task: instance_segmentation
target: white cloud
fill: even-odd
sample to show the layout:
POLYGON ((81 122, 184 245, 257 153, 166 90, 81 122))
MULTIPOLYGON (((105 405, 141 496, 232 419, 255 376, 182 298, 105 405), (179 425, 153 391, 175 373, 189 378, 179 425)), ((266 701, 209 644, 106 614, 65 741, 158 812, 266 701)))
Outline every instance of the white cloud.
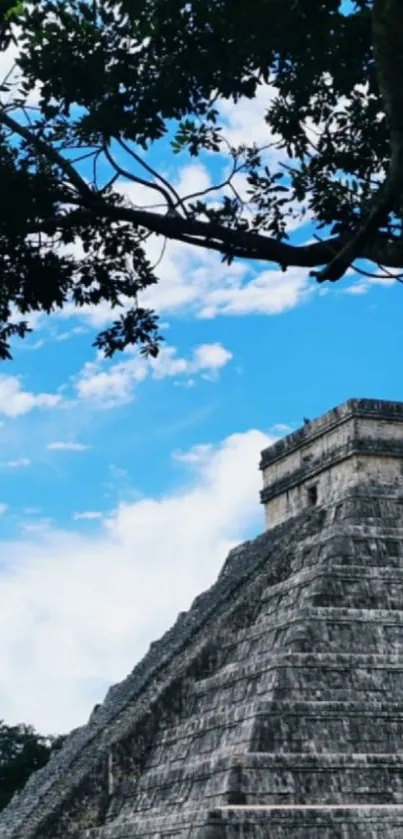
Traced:
MULTIPOLYGON (((244 262, 234 262, 230 267, 221 262, 220 257, 215 253, 201 250, 179 242, 168 242, 164 256, 158 268, 159 283, 149 288, 141 297, 142 304, 154 308, 160 313, 171 313, 186 312, 197 316, 211 293, 217 289, 231 287, 245 279, 250 271, 250 267, 244 262)), ((161 241, 151 237, 148 244, 151 259, 156 260, 161 250, 161 241)))
POLYGON ((130 402, 134 397, 134 386, 150 376, 155 379, 185 375, 190 376, 199 373, 215 378, 219 370, 231 360, 232 354, 219 343, 205 344, 196 347, 191 358, 187 359, 178 356, 175 347, 163 346, 157 359, 146 359, 140 356, 138 352, 131 349, 126 352, 126 359, 113 364, 106 370, 102 370, 102 361, 88 362, 79 375, 76 382, 76 388, 79 398, 97 400, 105 407, 112 407, 130 402))
POLYGON ((30 459, 29 459, 25 457, 23 457, 16 459, 7 461, 2 464, 4 466, 11 469, 15 469, 29 466, 31 463, 30 459))
POLYGON ((194 355, 195 359, 194 363, 196 369, 207 367, 211 369, 218 369, 225 365, 232 357, 232 354, 219 343, 212 344, 203 344, 196 348, 194 355))
MULTIPOLYGON (((20 52, 18 41, 21 31, 19 27, 13 26, 12 29, 16 43, 11 42, 7 49, 0 52, 0 85, 7 76, 7 83, 12 87, 10 91, 2 96, 2 100, 5 104, 9 103, 18 91, 21 100, 20 86, 23 78, 21 71, 15 64, 20 52)), ((26 104, 33 106, 37 104, 40 95, 41 83, 37 83, 33 89, 26 98, 26 104)))
POLYGON ((190 450, 186 452, 176 451, 173 454, 173 458, 181 463, 188 464, 192 466, 206 463, 211 456, 214 447, 210 444, 200 444, 195 446, 190 450))
POLYGON ((74 451, 81 451, 88 450, 89 446, 78 442, 70 441, 66 441, 64 442, 60 441, 56 441, 48 444, 46 448, 49 450, 74 451))
POLYGON ((183 166, 180 170, 176 181, 173 182, 174 187, 181 198, 184 198, 188 195, 202 192, 212 186, 212 181, 209 173, 205 166, 200 163, 193 163, 183 166))
POLYGON ((100 364, 95 362, 87 362, 76 380, 76 388, 78 397, 82 399, 89 399, 101 402, 104 408, 124 404, 133 398, 133 387, 135 383, 143 380, 147 375, 147 370, 140 360, 132 359, 128 361, 123 361, 113 365, 106 371, 100 369, 100 364))
POLYGON ((81 326, 77 326, 67 331, 59 333, 55 335, 55 340, 59 342, 65 341, 70 339, 78 335, 85 334, 87 330, 81 326))
POLYGON ((81 512, 78 512, 73 515, 74 520, 98 520, 102 518, 102 513, 97 511, 85 511, 81 512))
POLYGON ((275 435, 282 436, 286 435, 292 432, 293 428, 288 424, 282 423, 276 423, 268 430, 275 435))
MULTIPOLYGON (((158 283, 150 287, 138 297, 142 305, 154 309, 160 316, 184 314, 197 318, 214 317, 218 315, 246 315, 251 313, 277 315, 298 305, 305 299, 307 290, 312 292, 318 288, 309 277, 309 269, 291 267, 284 273, 276 267, 266 268, 265 263, 241 261, 236 260, 229 266, 221 262, 220 256, 213 252, 196 248, 179 242, 169 241, 157 269, 158 283)), ((63 318, 80 317, 93 328, 100 329, 115 319, 116 314, 106 302, 95 306, 83 306, 78 310, 69 303, 58 316, 63 318)), ((163 241, 160 237, 150 236, 146 246, 147 255, 153 265, 162 254, 163 241)), ((288 226, 290 231, 301 223, 290 220, 288 226)))
POLYGON ((0 503, 0 515, 2 515, 7 511, 8 507, 9 506, 5 503, 0 503))
MULTIPOLYGON (((361 295, 370 291, 372 287, 377 285, 383 287, 387 287, 395 285, 400 274, 399 270, 387 269, 392 276, 384 276, 380 275, 376 276, 362 278, 348 286, 342 286, 338 291, 352 295, 361 295)), ((347 275, 348 278, 361 276, 354 272, 354 268, 351 268, 347 275)))
POLYGON ((363 280, 341 289, 342 292, 353 295, 359 295, 367 293, 370 289, 371 286, 364 280, 363 280))
POLYGON ((223 125, 223 135, 231 145, 236 146, 244 144, 249 145, 253 143, 260 146, 275 142, 279 138, 272 134, 269 126, 265 121, 265 115, 276 94, 275 88, 270 85, 263 84, 257 87, 255 98, 251 99, 243 97, 236 103, 231 100, 219 100, 220 121, 223 125))
POLYGON ((41 533, 45 531, 48 531, 52 522, 52 518, 45 518, 47 517, 39 519, 34 522, 22 522, 20 525, 20 529, 26 533, 41 533))
POLYGON ((19 378, 15 376, 0 375, 0 413, 10 417, 17 417, 28 413, 35 408, 53 408, 59 404, 62 397, 58 394, 42 393, 36 394, 22 389, 21 383, 19 378))
POLYGON ((253 313, 271 315, 277 315, 298 305, 305 299, 306 293, 315 291, 316 287, 310 278, 308 269, 293 267, 284 272, 275 267, 267 269, 263 263, 234 262, 231 266, 224 265, 217 255, 211 252, 196 251, 189 246, 178 243, 169 243, 166 254, 158 269, 160 282, 146 291, 142 297, 142 303, 161 313, 165 312, 174 313, 186 312, 198 318, 213 317, 220 315, 243 315, 253 313))
POLYGON ((301 268, 291 268, 285 273, 279 270, 265 270, 255 275, 254 279, 244 285, 240 284, 225 288, 215 290, 206 296, 205 304, 200 313, 200 317, 212 318, 218 315, 271 314, 278 314, 294 307, 297 303, 301 303, 313 292, 314 288, 309 282, 306 272, 301 268))
POLYGON ((0 576, 0 716, 10 724, 22 721, 33 723, 41 732, 62 732, 85 721, 94 703, 102 700, 108 684, 124 678, 146 651, 150 643, 172 625, 179 611, 189 608, 192 599, 215 580, 230 548, 263 527, 263 517, 258 498, 260 478, 257 466, 261 450, 270 440, 257 429, 227 437, 220 445, 198 447, 188 454, 187 469, 194 456, 194 468, 177 491, 159 498, 147 498, 119 505, 94 533, 85 534, 77 530, 62 531, 49 527, 16 541, 0 542, 0 552, 8 564, 0 576))
POLYGON ((217 371, 227 364, 232 359, 232 354, 219 343, 213 344, 203 344, 196 348, 194 355, 194 370, 203 369, 207 369, 213 371, 217 371))
MULTIPOLYGON (((162 212, 166 211, 167 207, 164 197, 157 191, 147 186, 139 184, 130 180, 121 180, 116 183, 114 188, 116 192, 123 196, 133 206, 151 209, 157 212, 162 212)), ((151 183, 154 180, 150 178, 151 183)))
POLYGON ((25 340, 20 343, 19 348, 22 351, 35 351, 42 348, 45 345, 45 341, 42 339, 40 339, 33 343, 30 343, 25 340))

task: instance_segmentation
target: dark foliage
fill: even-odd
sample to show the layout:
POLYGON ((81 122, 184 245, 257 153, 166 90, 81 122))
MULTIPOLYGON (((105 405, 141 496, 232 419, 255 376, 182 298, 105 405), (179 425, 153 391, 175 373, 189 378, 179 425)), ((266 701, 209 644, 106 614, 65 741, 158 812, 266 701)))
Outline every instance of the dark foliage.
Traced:
POLYGON ((23 787, 32 773, 46 764, 53 750, 60 748, 65 737, 44 737, 38 734, 33 727, 25 725, 8 726, 0 720, 0 811, 4 809, 14 794, 23 787))
POLYGON ((193 0, 43 0, 28 5, 3 2, 3 49, 19 23, 21 85, 11 93, 6 79, 0 104, 0 175, 3 191, 9 198, 0 208, 0 356, 8 357, 10 337, 27 332, 26 314, 35 310, 49 312, 72 302, 78 307, 105 301, 124 312, 95 342, 109 355, 133 342, 146 354, 157 355, 160 338, 156 314, 142 304, 142 295, 158 278, 144 251, 151 233, 217 251, 228 264, 236 258, 265 260, 286 270, 291 264, 315 269, 318 281, 339 280, 357 258, 371 260, 374 269, 402 268, 403 110, 403 7, 399 0, 355 0, 347 4, 332 0, 193 0), (213 192, 180 197, 172 184, 149 164, 154 145, 164 137, 172 155, 214 155, 229 172, 213 192), (220 102, 255 97, 261 85, 267 85, 267 145, 259 149, 251 136, 249 146, 231 147, 220 124, 220 102), (307 245, 294 245, 287 230, 290 220, 303 220, 307 213, 315 225, 317 240, 307 245), (157 210, 133 205, 118 189, 121 181, 146 187, 159 205, 157 210), (248 181, 248 202, 240 196, 231 180, 241 171, 248 181), (40 82, 39 108, 31 106, 29 95, 40 82), (268 164, 267 148, 277 151, 268 164), (81 250, 65 249, 78 242, 81 250))

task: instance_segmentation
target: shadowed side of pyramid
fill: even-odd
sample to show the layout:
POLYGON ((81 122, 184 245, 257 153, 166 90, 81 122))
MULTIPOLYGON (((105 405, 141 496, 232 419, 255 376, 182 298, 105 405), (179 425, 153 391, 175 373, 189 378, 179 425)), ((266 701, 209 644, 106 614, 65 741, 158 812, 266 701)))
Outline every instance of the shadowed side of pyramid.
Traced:
POLYGON ((163 657, 141 690, 115 687, 113 713, 108 699, 90 722, 53 761, 0 816, 0 837, 7 839, 186 839, 332 839, 340 837, 396 838, 403 835, 403 544, 403 404, 354 400, 306 426, 262 454, 262 463, 268 532, 230 554, 199 621, 197 600, 185 619, 188 629, 170 656, 163 657))
MULTIPOLYGON (((380 533, 376 545, 345 522, 342 541, 332 527, 322 527, 320 535, 301 537, 290 561, 290 576, 281 583, 266 586, 264 570, 242 594, 244 626, 240 609, 237 628, 230 620, 211 641, 214 648, 219 644, 222 657, 211 658, 210 671, 193 680, 189 688, 187 708, 180 721, 158 734, 145 771, 123 800, 118 796, 108 817, 131 829, 127 836, 141 836, 146 823, 152 831, 171 822, 174 830, 189 828, 201 803, 211 811, 217 810, 232 824, 254 824, 255 820, 274 828, 273 818, 285 818, 279 811, 255 812, 244 808, 307 805, 380 805, 403 804, 403 598, 401 586, 403 571, 403 530, 380 533), (254 603, 253 621, 247 620, 249 603, 254 603), (370 555, 374 564, 366 565, 370 555)), ((322 812, 321 819, 333 817, 341 812, 322 812)), ((313 814, 302 811, 304 823, 313 814)), ((385 813, 382 809, 378 823, 383 825, 385 813)), ((360 501, 357 497, 355 510, 359 513, 360 501)), ((347 819, 358 814, 347 811, 347 819)))

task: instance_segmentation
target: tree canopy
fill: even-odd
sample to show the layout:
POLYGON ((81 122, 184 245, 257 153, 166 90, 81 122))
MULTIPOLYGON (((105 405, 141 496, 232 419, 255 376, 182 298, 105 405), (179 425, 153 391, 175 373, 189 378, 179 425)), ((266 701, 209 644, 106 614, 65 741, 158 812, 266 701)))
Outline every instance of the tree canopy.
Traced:
POLYGON ((8 804, 15 792, 19 791, 25 784, 32 773, 47 763, 52 751, 61 747, 64 737, 45 737, 41 735, 31 726, 22 724, 10 727, 0 720, 0 811, 8 804))
POLYGON ((147 258, 147 239, 153 234, 217 252, 229 264, 236 259, 259 260, 285 271, 292 265, 313 273, 312 282, 339 281, 357 258, 372 263, 371 271, 403 268, 403 7, 400 0, 248 0, 62 0, 2 1, 1 48, 19 48, 15 61, 21 78, 17 88, 6 77, 0 90, 0 278, 0 356, 9 357, 10 337, 27 333, 26 315, 33 311, 50 312, 60 306, 107 303, 120 308, 119 316, 94 342, 107 356, 133 342, 146 354, 157 355, 160 338, 157 314, 143 304, 142 294, 158 280, 158 269, 147 258), (268 141, 260 147, 251 136, 247 145, 234 146, 226 139, 221 118, 222 103, 230 101, 236 110, 242 97, 255 98, 264 84, 267 91, 266 125, 268 141), (165 138, 165 156, 207 156, 217 176, 216 185, 191 196, 180 195, 161 167, 154 166, 153 148, 165 138), (314 224, 314 239, 303 244, 295 242, 295 223, 306 218, 314 224), (154 199, 138 205, 125 194, 121 184, 133 183, 154 199), (241 173, 247 186, 247 198, 235 186, 241 173))

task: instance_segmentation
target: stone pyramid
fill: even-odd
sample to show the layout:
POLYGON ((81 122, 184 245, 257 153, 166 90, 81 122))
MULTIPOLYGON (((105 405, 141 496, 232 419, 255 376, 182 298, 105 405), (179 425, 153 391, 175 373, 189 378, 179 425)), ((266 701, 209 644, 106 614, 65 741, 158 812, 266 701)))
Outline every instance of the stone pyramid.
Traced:
POLYGON ((46 767, 36 773, 0 817, 0 839, 365 839, 403 839, 403 403, 351 400, 265 450, 261 459, 267 532, 230 553, 214 586, 198 598, 122 683, 111 688, 86 725, 72 733, 46 767))

